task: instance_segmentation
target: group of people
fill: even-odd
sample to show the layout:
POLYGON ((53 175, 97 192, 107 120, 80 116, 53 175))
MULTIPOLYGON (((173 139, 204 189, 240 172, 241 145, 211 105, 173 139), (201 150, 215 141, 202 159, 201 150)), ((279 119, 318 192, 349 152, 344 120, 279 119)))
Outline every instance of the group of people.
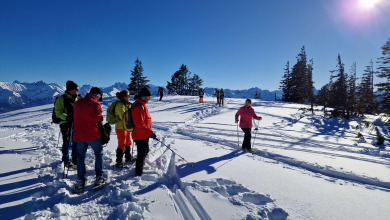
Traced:
MULTIPOLYGON (((93 86, 83 99, 79 94, 79 88, 77 84, 72 81, 67 81, 65 93, 56 100, 55 105, 55 115, 61 119, 60 126, 63 139, 62 152, 62 160, 65 167, 72 168, 77 167, 77 178, 75 189, 83 190, 85 186, 86 180, 85 156, 89 145, 93 149, 95 157, 95 174, 96 176, 95 185, 100 185, 106 181, 105 174, 103 168, 103 148, 101 140, 102 136, 99 126, 103 121, 103 116, 100 102, 103 100, 103 93, 101 89, 93 86), (70 146, 72 149, 71 157, 69 157, 70 146)), ((152 120, 146 105, 151 97, 151 92, 146 88, 142 88, 138 94, 131 110, 131 115, 133 120, 134 128, 131 135, 137 146, 137 154, 135 176, 141 176, 143 172, 144 161, 149 151, 149 138, 156 139, 156 135, 152 130, 152 120)), ((130 132, 125 130, 121 121, 123 113, 131 108, 130 95, 126 89, 116 94, 117 98, 120 102, 115 108, 115 114, 118 115, 118 121, 115 125, 115 130, 117 135, 118 143, 116 154, 116 167, 120 168, 123 164, 123 156, 125 156, 125 161, 129 162, 132 158, 130 151, 131 141, 130 132)))
MULTIPOLYGON (((219 106, 224 105, 224 99, 225 93, 222 87, 221 90, 215 89, 215 93, 214 95, 216 96, 217 100, 217 105, 219 106)), ((198 91, 199 97, 199 103, 203 103, 204 90, 201 87, 198 91)))
MULTIPOLYGON (((83 99, 79 93, 79 88, 77 84, 72 81, 67 81, 65 93, 56 100, 55 105, 55 115, 61 119, 60 126, 63 140, 62 151, 62 159, 64 166, 69 168, 77 166, 77 176, 76 189, 84 189, 86 180, 85 156, 89 145, 93 149, 95 156, 95 172, 96 176, 95 185, 99 185, 106 181, 103 168, 103 148, 101 140, 101 133, 99 126, 103 121, 102 109, 100 103, 103 99, 103 93, 101 89, 93 86, 83 99), (69 158, 69 148, 72 147, 72 153, 69 158)), ((118 145, 116 152, 116 167, 120 169, 123 165, 123 157, 125 157, 125 162, 129 162, 133 159, 129 148, 132 145, 131 136, 137 147, 137 155, 135 173, 136 176, 141 176, 143 172, 144 161, 149 151, 149 138, 157 138, 152 129, 152 119, 146 105, 151 98, 151 93, 145 86, 135 97, 135 102, 131 105, 129 90, 124 90, 115 94, 119 102, 115 107, 115 115, 119 118, 115 124, 115 131, 117 135, 118 145), (131 114, 134 126, 132 134, 123 127, 122 118, 125 112, 131 110, 131 114)), ((240 127, 245 132, 242 148, 243 151, 251 152, 251 141, 252 119, 261 120, 262 118, 256 115, 251 105, 252 103, 251 99, 247 99, 244 106, 239 109, 235 115, 235 121, 240 127)), ((223 105, 224 93, 222 88, 220 91, 216 89, 217 103, 223 105)), ((200 89, 199 94, 200 97, 199 102, 203 102, 204 91, 200 89)), ((161 101, 163 91, 159 92, 161 101)))
POLYGON ((217 99, 217 105, 220 106, 222 105, 223 107, 224 103, 224 98, 225 94, 223 88, 220 89, 222 90, 215 89, 215 95, 217 99))

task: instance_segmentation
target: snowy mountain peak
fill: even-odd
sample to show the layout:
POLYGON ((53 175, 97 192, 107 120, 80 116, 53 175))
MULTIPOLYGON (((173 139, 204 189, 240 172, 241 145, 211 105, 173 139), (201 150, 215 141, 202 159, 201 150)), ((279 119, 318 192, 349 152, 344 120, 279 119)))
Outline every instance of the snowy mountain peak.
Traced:
MULTIPOLYGON (((0 113, 23 108, 53 103, 56 97, 64 93, 66 88, 64 86, 60 86, 54 83, 45 83, 43 80, 31 83, 23 83, 16 80, 12 83, 6 82, 0 82, 0 113)), ((279 100, 283 92, 279 91, 274 91, 262 90, 258 88, 253 88, 245 90, 236 90, 224 89, 226 98, 254 98, 256 92, 261 94, 261 99, 264 100, 271 101, 275 100, 275 95, 279 100)), ((128 89, 128 84, 123 82, 118 82, 113 85, 108 87, 102 87, 104 98, 115 97, 117 92, 128 89)), ((85 96, 93 86, 91 85, 80 85, 80 95, 85 96)), ((158 87, 159 86, 149 85, 149 88, 153 96, 157 95, 158 87)), ((213 95, 216 88, 207 88, 205 90, 205 94, 209 96, 213 95)))

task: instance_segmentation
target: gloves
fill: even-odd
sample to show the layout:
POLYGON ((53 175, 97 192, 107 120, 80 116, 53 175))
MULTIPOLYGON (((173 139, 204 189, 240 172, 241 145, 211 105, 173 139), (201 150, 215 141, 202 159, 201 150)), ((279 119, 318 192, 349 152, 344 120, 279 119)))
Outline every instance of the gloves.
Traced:
POLYGON ((157 137, 155 133, 153 133, 150 137, 150 138, 157 139, 157 137))
POLYGON ((235 119, 235 123, 238 123, 239 121, 239 119, 235 119))
POLYGON ((262 117, 259 117, 259 120, 262 120, 262 117))

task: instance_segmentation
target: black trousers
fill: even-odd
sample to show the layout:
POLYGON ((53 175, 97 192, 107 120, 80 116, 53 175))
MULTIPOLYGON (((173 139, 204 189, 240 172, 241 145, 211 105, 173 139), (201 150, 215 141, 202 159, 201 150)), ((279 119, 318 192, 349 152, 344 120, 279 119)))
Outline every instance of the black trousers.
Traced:
POLYGON ((163 97, 163 93, 160 93, 160 97, 159 101, 161 101, 163 97))
POLYGON ((76 142, 72 142, 72 144, 71 151, 72 149, 71 156, 71 160, 69 157, 69 153, 70 149, 69 145, 72 127, 71 128, 72 124, 68 123, 66 123, 60 125, 60 128, 62 136, 63 143, 62 148, 62 161, 66 163, 68 163, 70 160, 75 163, 77 162, 77 144, 76 142))
POLYGON ((224 106, 224 96, 220 96, 220 99, 219 106, 222 106, 220 105, 224 106))
POLYGON ((137 155, 135 173, 136 171, 136 176, 141 176, 143 172, 144 161, 149 151, 149 137, 148 139, 140 140, 134 140, 137 146, 137 155))
POLYGON ((243 130, 245 134, 244 136, 244 140, 242 146, 243 149, 246 149, 250 150, 251 148, 251 128, 242 128, 242 130, 243 130))

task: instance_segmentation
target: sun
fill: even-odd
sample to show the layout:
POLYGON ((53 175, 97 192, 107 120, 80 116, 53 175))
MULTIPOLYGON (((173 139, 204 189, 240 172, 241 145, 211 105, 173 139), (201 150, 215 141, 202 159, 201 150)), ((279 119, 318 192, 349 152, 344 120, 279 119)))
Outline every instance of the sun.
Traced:
POLYGON ((360 0, 360 5, 365 8, 372 8, 381 0, 360 0))

